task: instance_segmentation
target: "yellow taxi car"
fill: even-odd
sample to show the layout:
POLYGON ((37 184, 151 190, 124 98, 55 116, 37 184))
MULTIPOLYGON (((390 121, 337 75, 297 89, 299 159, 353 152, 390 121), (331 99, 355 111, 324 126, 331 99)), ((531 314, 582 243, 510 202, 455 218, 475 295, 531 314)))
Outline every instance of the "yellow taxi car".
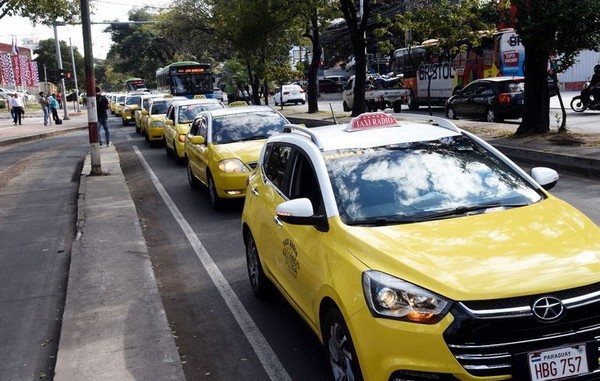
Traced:
POLYGON ((168 94, 158 93, 149 93, 147 94, 142 94, 141 99, 140 107, 133 110, 133 118, 136 130, 137 133, 141 133, 142 113, 145 110, 147 110, 149 103, 151 99, 161 98, 168 94))
POLYGON ((114 105, 114 115, 120 117, 122 114, 122 110, 125 106, 126 94, 117 94, 114 105))
POLYGON ((142 105, 143 96, 148 93, 143 93, 130 93, 126 94, 125 100, 120 114, 121 115, 122 123, 125 126, 129 125, 134 119, 134 112, 140 109, 142 105))
POLYGON ((190 128, 191 123, 198 114, 203 111, 219 108, 224 108, 224 105, 219 101, 215 99, 189 99, 172 102, 169 106, 165 117, 164 128, 164 145, 168 156, 175 156, 178 163, 183 164, 185 161, 185 140, 190 128))
POLYGON ((115 115, 115 111, 117 102, 117 98, 119 94, 116 93, 112 93, 107 97, 109 101, 109 108, 112 115, 115 115))
POLYGON ((261 149, 265 141, 269 136, 281 131, 283 126, 288 123, 284 116, 267 106, 231 107, 201 112, 193 122, 185 142, 185 153, 187 160, 188 181, 191 188, 195 188, 200 184, 205 185, 208 189, 210 203, 216 210, 221 207, 224 199, 242 198, 246 196, 245 188, 248 176, 255 166, 261 149))
POLYGON ((383 113, 365 113, 347 124, 310 128, 289 125, 266 141, 255 170, 250 176, 241 220, 251 288, 260 297, 274 284, 325 345, 333 380, 459 380, 463 381, 599 379, 600 300, 600 229, 580 211, 547 192, 559 180, 557 172, 549 168, 535 167, 529 175, 485 141, 444 119, 426 116, 402 116, 400 120, 383 113))
POLYGON ((145 140, 151 143, 164 141, 164 134, 165 118, 169 105, 175 101, 186 100, 187 98, 180 96, 174 96, 167 94, 160 98, 153 98, 149 100, 146 109, 142 110, 140 133, 145 137, 145 140))

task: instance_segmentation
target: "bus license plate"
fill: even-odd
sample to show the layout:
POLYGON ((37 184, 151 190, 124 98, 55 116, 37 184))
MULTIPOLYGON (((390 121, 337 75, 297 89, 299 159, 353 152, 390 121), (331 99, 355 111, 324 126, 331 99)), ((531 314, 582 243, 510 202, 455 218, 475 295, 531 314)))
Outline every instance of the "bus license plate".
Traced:
POLYGON ((531 378, 532 381, 540 381, 553 380, 580 374, 587 373, 589 370, 587 362, 586 349, 584 343, 572 346, 559 348, 538 352, 533 352, 528 354, 528 361, 531 378))

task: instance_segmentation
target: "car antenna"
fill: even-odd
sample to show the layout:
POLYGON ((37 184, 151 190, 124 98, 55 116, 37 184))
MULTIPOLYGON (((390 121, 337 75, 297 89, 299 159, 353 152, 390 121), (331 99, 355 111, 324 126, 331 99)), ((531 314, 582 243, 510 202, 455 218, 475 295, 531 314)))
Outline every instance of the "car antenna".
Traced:
POLYGON ((332 114, 333 120, 335 124, 338 124, 333 110, 331 103, 329 103, 330 109, 332 114))

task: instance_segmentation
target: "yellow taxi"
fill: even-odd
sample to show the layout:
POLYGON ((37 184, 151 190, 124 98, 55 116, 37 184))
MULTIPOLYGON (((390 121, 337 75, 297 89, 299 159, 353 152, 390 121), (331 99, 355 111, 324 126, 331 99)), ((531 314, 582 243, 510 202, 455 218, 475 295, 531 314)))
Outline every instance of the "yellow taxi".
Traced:
POLYGON ((164 143, 166 152, 168 156, 175 156, 177 162, 181 164, 185 162, 185 140, 190 128, 191 123, 200 112, 219 108, 224 108, 224 105, 219 101, 215 99, 187 99, 172 102, 167 111, 164 124, 164 143))
POLYGON ((109 101, 109 108, 112 115, 115 115, 115 110, 117 102, 117 98, 119 94, 115 93, 112 93, 108 96, 107 97, 109 101))
POLYGON ((114 107, 114 115, 117 116, 121 116, 122 114, 122 110, 125 106, 126 94, 118 94, 115 98, 114 107))
POLYGON ((168 94, 156 93, 149 93, 141 95, 141 103, 139 108, 133 110, 133 119, 135 124, 136 132, 141 133, 142 114, 144 110, 147 110, 150 100, 157 98, 162 98, 168 94))
POLYGON ((134 112, 140 109, 142 105, 142 97, 147 93, 128 93, 126 95, 124 103, 120 113, 123 125, 126 126, 130 124, 134 119, 134 112))
POLYGON ((249 174, 255 166, 261 149, 265 141, 269 136, 281 131, 283 126, 289 122, 281 114, 267 106, 231 107, 201 112, 195 119, 185 140, 185 153, 187 160, 188 181, 191 188, 196 188, 200 183, 208 188, 210 204, 217 210, 222 206, 224 199, 242 198, 246 196, 246 182, 249 174))
POLYGON ((266 141, 256 168, 250 176, 242 217, 242 226, 250 284, 256 296, 263 296, 273 284, 307 323, 325 346, 333 380, 459 380, 463 381, 599 379, 600 300, 600 229, 578 210, 547 192, 557 183, 558 173, 550 168, 535 167, 528 174, 485 141, 442 118, 406 115, 399 118, 383 113, 365 113, 346 124, 309 128, 289 125, 266 141))
POLYGON ((147 106, 141 113, 140 133, 145 137, 145 140, 151 143, 160 141, 161 143, 164 139, 164 134, 165 116, 170 104, 175 101, 188 99, 181 96, 174 96, 167 94, 160 98, 150 98, 147 106))

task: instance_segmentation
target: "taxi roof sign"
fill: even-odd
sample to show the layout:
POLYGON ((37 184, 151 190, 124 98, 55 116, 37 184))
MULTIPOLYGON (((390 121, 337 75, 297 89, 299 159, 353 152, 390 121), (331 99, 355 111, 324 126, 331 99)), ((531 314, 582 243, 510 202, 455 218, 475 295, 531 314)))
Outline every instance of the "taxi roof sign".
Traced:
POLYGON ((398 126, 398 123, 394 116, 381 112, 376 112, 372 113, 364 113, 352 119, 345 130, 349 132, 359 131, 382 128, 393 127, 398 126))

